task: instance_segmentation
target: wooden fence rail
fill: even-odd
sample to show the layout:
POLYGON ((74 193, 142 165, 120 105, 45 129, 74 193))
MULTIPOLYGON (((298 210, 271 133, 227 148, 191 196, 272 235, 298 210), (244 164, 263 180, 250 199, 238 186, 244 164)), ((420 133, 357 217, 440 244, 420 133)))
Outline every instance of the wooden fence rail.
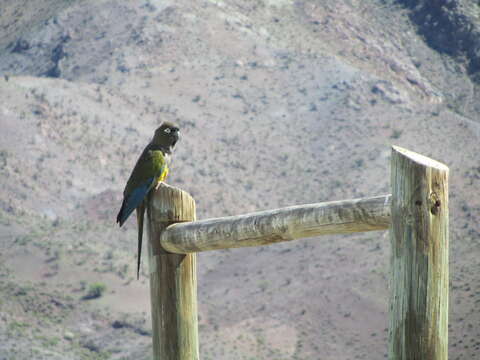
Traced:
POLYGON ((154 360, 199 360, 196 289, 196 252, 219 249, 265 245, 302 238, 336 234, 391 229, 392 248, 390 286, 391 290, 390 303, 389 360, 447 360, 448 300, 448 168, 443 164, 401 148, 392 147, 392 194, 367 198, 296 206, 236 216, 195 221, 195 202, 189 194, 179 189, 163 184, 150 196, 147 207, 148 219, 148 242, 152 315, 154 360))
MULTIPOLYGON (((169 252, 183 254, 211 250, 265 245, 298 239, 327 235, 388 229, 390 224, 390 195, 369 198, 330 202, 295 206, 241 215, 211 219, 187 223, 178 223, 167 227, 160 237, 161 246, 169 252)), ((159 198, 163 197, 163 190, 154 195, 159 198)))

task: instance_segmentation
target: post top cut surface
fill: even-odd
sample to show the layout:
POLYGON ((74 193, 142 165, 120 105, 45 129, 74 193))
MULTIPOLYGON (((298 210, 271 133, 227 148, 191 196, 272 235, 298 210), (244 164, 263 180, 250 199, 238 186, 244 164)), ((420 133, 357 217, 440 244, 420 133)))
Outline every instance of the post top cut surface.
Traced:
POLYGON ((178 222, 191 221, 195 219, 195 202, 191 195, 180 189, 161 182, 152 192, 151 197, 151 210, 155 213, 154 217, 155 221, 166 222, 178 222))
POLYGON ((440 162, 425 156, 403 148, 398 146, 392 146, 392 150, 410 159, 414 162, 422 166, 435 168, 439 170, 447 171, 450 169, 446 165, 440 162))

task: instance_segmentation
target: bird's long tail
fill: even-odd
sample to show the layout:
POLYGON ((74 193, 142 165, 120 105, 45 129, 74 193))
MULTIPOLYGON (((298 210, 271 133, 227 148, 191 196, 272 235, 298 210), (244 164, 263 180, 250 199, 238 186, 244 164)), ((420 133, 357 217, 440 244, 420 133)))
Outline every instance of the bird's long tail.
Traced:
POLYGON ((143 233, 144 216, 145 212, 145 204, 143 201, 142 204, 137 207, 136 211, 137 215, 138 233, 138 245, 137 266, 137 280, 139 279, 139 275, 141 260, 142 243, 143 233))

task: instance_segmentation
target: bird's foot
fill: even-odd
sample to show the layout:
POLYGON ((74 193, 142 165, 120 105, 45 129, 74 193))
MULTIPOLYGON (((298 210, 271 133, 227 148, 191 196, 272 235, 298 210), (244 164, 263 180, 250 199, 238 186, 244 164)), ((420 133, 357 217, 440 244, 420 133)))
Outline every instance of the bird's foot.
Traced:
POLYGON ((155 191, 159 189, 158 188, 160 187, 160 184, 164 184, 164 182, 162 181, 158 181, 155 187, 155 191))

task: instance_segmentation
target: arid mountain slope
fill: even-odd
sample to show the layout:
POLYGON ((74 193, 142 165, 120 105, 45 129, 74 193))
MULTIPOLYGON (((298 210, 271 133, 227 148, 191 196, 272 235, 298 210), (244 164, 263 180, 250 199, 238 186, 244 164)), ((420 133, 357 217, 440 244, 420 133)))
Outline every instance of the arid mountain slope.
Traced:
MULTIPOLYGON (((9 29, 0 40, 0 72, 9 77, 0 79, 0 257, 0 358, 99 359, 147 359, 151 357, 147 263, 143 264, 141 281, 134 280, 136 241, 134 220, 120 230, 113 224, 125 182, 138 155, 162 120, 178 121, 182 131, 169 182, 190 192, 195 197, 200 219, 291 205, 389 193, 389 145, 397 144, 444 162, 451 168, 451 307, 450 358, 471 360, 479 350, 477 322, 480 285, 477 274, 479 243, 479 126, 474 81, 462 62, 430 47, 411 20, 412 10, 393 2, 373 1, 206 1, 52 1, 35 4, 7 1, 0 25, 9 29), (100 298, 87 300, 85 296, 94 282, 104 283, 108 288, 100 298)), ((389 246, 387 232, 305 240, 272 246, 200 254, 198 268, 201 354, 203 359, 384 359, 386 353, 389 246)))

